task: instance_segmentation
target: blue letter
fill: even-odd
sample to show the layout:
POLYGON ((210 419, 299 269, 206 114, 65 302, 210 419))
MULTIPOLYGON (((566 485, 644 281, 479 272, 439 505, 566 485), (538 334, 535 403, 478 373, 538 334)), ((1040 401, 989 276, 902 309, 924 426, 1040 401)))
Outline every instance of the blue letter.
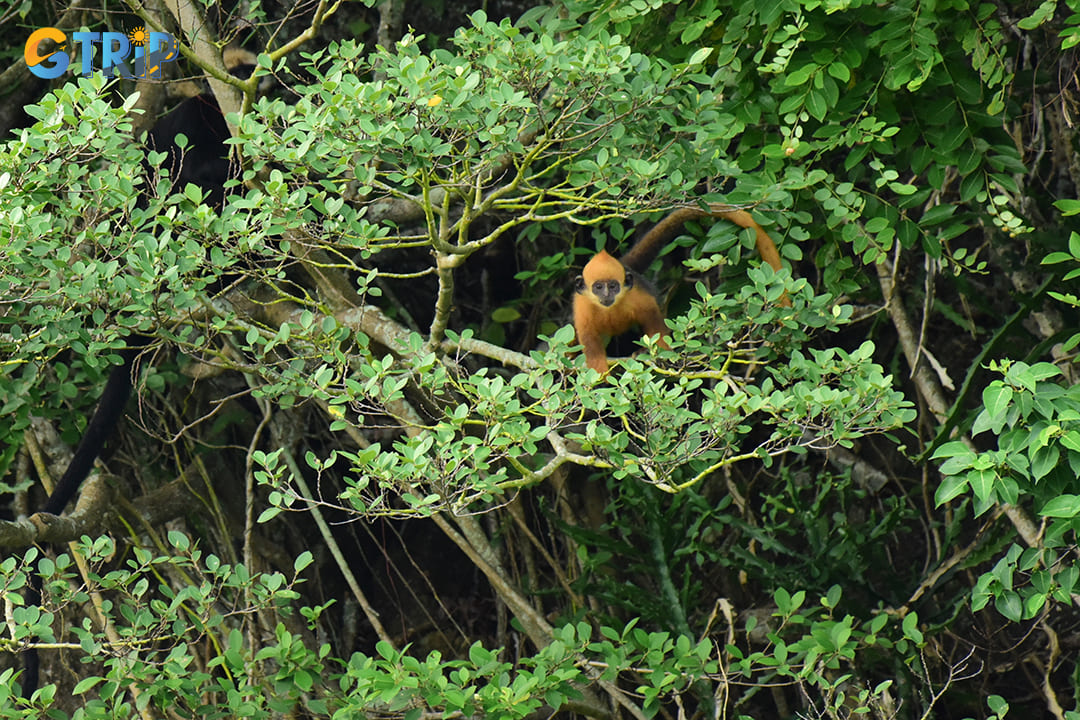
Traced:
POLYGON ((178 57, 178 42, 168 33, 151 32, 145 48, 137 46, 135 50, 135 74, 141 79, 161 79, 162 65, 167 62, 174 62, 178 57), (141 68, 138 60, 146 56, 141 68))
POLYGON ((91 77, 93 70, 93 50, 94 44, 100 39, 101 34, 97 32, 80 31, 73 33, 73 41, 79 43, 81 47, 81 68, 83 77, 91 77))
POLYGON ((130 41, 124 33, 110 32, 104 32, 102 43, 103 52, 102 59, 102 71, 107 78, 118 74, 125 75, 123 71, 117 71, 116 66, 120 66, 130 53, 130 41))

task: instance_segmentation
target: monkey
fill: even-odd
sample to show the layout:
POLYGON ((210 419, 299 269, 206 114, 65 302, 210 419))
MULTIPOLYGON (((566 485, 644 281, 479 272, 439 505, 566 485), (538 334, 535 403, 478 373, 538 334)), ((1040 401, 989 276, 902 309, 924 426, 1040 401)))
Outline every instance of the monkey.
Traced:
MULTIPOLYGON (((182 188, 189 183, 195 184, 207 193, 207 203, 214 208, 224 205, 224 186, 228 181, 239 177, 238 167, 231 161, 229 145, 225 142, 231 137, 228 127, 217 100, 207 88, 186 99, 158 120, 148 133, 147 144, 150 149, 165 152, 166 156, 163 166, 169 169, 173 188, 182 188), (186 147, 181 149, 175 140, 180 133, 188 139, 186 147)), ((251 52, 238 48, 226 48, 223 54, 223 61, 227 70, 237 78, 246 79, 254 72, 256 59, 251 52)), ((260 93, 269 89, 260 83, 260 93)))
POLYGON ((663 316, 654 293, 634 271, 635 266, 617 259, 602 250, 586 264, 581 276, 576 279, 573 315, 578 344, 582 345, 588 366, 603 375, 608 369, 606 346, 609 339, 639 325, 645 334, 658 337, 658 344, 665 349, 670 349, 665 340, 667 330, 663 316))
MULTIPOLYGON (((230 161, 229 147, 226 143, 230 136, 226 121, 212 92, 204 89, 195 92, 158 120, 148 133, 147 144, 152 149, 166 152, 164 166, 169 168, 173 189, 192 183, 206 191, 208 204, 220 208, 224 203, 224 184, 238 176, 237 169, 230 161), (174 138, 182 133, 189 141, 182 151, 174 138)), ((69 463, 39 512, 46 515, 59 515, 75 496, 123 414, 132 390, 136 358, 149 342, 149 338, 132 334, 120 354, 122 362, 111 370, 97 406, 69 463)), ((227 71, 239 78, 247 78, 255 71, 255 55, 240 48, 227 48, 222 55, 227 71)), ((23 696, 29 698, 38 687, 40 666, 37 650, 29 649, 24 654, 24 672, 21 678, 23 696)), ((26 606, 41 604, 41 578, 33 572, 26 591, 26 606)), ((260 84, 260 93, 269 88, 260 84)))
MULTIPOLYGON (((150 143, 166 149, 174 169, 174 182, 191 182, 213 193, 220 193, 223 201, 223 186, 230 176, 228 149, 224 142, 229 136, 228 128, 212 93, 205 91, 184 101, 161 119, 150 131, 150 143), (174 137, 181 132, 190 141, 182 157, 174 137)), ((62 511, 89 472, 122 413, 132 390, 132 371, 135 358, 148 341, 147 337, 132 335, 121 353, 122 363, 112 369, 93 415, 68 466, 43 507, 42 512, 56 514, 62 511)), ((255 68, 255 56, 248 51, 237 48, 227 48, 222 56, 228 70, 237 77, 249 77, 255 68)))
POLYGON ((126 347, 120 351, 122 362, 112 368, 94 412, 67 467, 43 506, 41 512, 59 516, 89 473, 94 463, 117 424, 130 396, 133 385, 132 374, 136 357, 148 341, 145 337, 132 335, 128 340, 126 347))
MULTIPOLYGON (((640 276, 657 256, 662 245, 672 238, 685 221, 703 217, 713 217, 727 220, 743 228, 754 228, 756 235, 756 246, 760 257, 778 272, 782 267, 776 245, 768 234, 747 211, 720 204, 710 204, 707 210, 699 207, 683 207, 672 212, 656 225, 618 260, 602 249, 589 261, 576 281, 573 303, 573 320, 578 344, 582 345, 588 366, 601 374, 608 372, 606 348, 609 339, 639 326, 645 335, 657 337, 657 342, 663 349, 670 349, 666 341, 667 329, 655 292, 640 276)), ((780 304, 789 305, 786 295, 780 304)))
MULTIPOLYGON (((148 133, 147 144, 151 149, 166 152, 164 167, 169 168, 173 189, 192 183, 206 191, 208 204, 220 208, 224 203, 224 184, 238 177, 237 169, 231 162, 227 141, 231 136, 226 122, 213 93, 205 89, 190 96, 158 120, 148 133), (189 141, 182 151, 174 138, 182 133, 189 141)), ((148 337, 132 334, 120 354, 122 362, 111 370, 96 408, 68 465, 39 512, 48 515, 59 515, 76 494, 122 416, 132 391, 135 360, 150 341, 148 337)), ((255 56, 247 50, 226 47, 223 58, 226 69, 240 79, 248 78, 255 70, 255 56)), ((24 654, 24 672, 21 678, 22 695, 28 699, 39 686, 40 664, 36 649, 30 648, 24 654)), ((41 577, 32 572, 25 596, 27 606, 41 604, 41 577)), ((260 83, 260 93, 269 88, 260 83)))
MULTIPOLYGON (((231 134, 215 97, 207 88, 187 98, 157 121, 148 133, 147 144, 151 149, 166 152, 164 167, 169 168, 173 188, 183 188, 188 182, 197 185, 207 193, 206 200, 211 207, 224 206, 225 184, 238 176, 237 169, 231 162, 227 141, 231 134), (182 151, 174 138, 182 133, 189 141, 182 151)), ((39 512, 46 515, 59 515, 76 494, 120 419, 130 397, 135 359, 149 341, 146 337, 131 335, 121 354, 122 362, 111 370, 96 408, 70 462, 39 512)), ((224 65, 235 77, 246 78, 255 70, 255 55, 245 50, 229 48, 223 54, 224 65)), ((21 680, 22 697, 30 698, 39 685, 40 663, 36 648, 24 651, 24 670, 21 680)), ((40 605, 42 592, 41 577, 32 572, 24 597, 27 606, 40 605)))
MULTIPOLYGON (((132 375, 136 358, 150 339, 140 335, 130 335, 126 346, 120 353, 122 362, 112 368, 97 406, 69 463, 39 512, 50 515, 59 515, 75 495, 116 426, 127 404, 133 385, 132 375)), ((38 687, 40 666, 37 649, 31 648, 24 652, 24 670, 21 680, 23 698, 29 698, 38 687)), ((26 607, 41 604, 42 581, 39 575, 31 573, 25 596, 26 607)))

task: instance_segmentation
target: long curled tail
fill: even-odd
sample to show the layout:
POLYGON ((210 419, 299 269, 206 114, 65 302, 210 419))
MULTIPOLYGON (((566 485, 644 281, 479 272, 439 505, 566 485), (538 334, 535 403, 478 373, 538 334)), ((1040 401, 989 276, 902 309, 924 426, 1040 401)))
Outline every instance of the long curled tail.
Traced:
MULTIPOLYGON (((776 271, 782 270, 780 255, 773 239, 748 211, 723 204, 714 203, 709 205, 707 210, 700 207, 682 207, 674 210, 652 228, 626 253, 620 259, 622 265, 642 274, 654 260, 662 246, 674 236, 686 221, 706 217, 721 218, 743 228, 752 228, 756 235, 756 248, 761 258, 776 271)), ((790 306, 790 301, 786 294, 781 298, 781 305, 790 306)))

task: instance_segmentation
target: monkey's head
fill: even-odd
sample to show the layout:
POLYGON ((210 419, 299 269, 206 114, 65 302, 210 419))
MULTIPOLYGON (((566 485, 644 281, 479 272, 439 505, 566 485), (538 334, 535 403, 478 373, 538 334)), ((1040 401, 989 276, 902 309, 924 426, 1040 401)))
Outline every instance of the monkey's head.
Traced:
POLYGON ((624 292, 633 287, 633 275, 628 273, 622 264, 603 249, 587 263, 581 275, 577 278, 575 290, 605 308, 612 307, 624 292))

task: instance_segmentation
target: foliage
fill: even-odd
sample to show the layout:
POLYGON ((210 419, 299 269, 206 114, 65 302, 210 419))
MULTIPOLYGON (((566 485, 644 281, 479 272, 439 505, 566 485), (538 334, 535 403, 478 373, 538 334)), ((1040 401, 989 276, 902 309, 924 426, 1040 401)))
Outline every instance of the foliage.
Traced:
MULTIPOLYGON (((310 552, 297 558, 292 579, 278 573, 250 574, 243 565, 229 565, 195 547, 185 535, 174 532, 169 537, 173 553, 156 553, 134 546, 123 568, 108 569, 109 561, 118 548, 112 540, 84 538, 72 548, 79 561, 64 553, 52 560, 31 549, 21 561, 11 556, 0 566, 5 596, 17 603, 32 571, 43 579, 43 606, 15 607, 12 612, 14 635, 4 642, 10 650, 35 637, 98 667, 75 684, 72 694, 86 698, 80 718, 128 717, 136 709, 185 713, 201 717, 265 717, 294 708, 322 671, 322 659, 329 648, 311 651, 284 624, 297 597, 298 574, 313 561, 310 552), (233 623, 244 616, 270 607, 284 619, 256 652, 233 623), (55 619, 91 601, 96 612, 68 628, 72 639, 54 637, 55 619), (203 671, 194 669, 203 644, 212 654, 203 671), (157 570, 165 566, 185 583, 172 585, 157 570), (208 704, 207 699, 219 693, 226 702, 208 704)), ((11 669, 4 672, 4 718, 68 717, 54 708, 58 700, 55 685, 42 686, 28 700, 16 696, 11 669)), ((318 701, 309 707, 318 712, 318 701)))
POLYGON ((996 439, 997 449, 980 452, 959 441, 947 443, 935 451, 934 458, 945 459, 940 468, 945 477, 936 494, 936 503, 945 503, 970 490, 973 496, 973 510, 978 515, 997 505, 1030 504, 1047 525, 1042 546, 1025 549, 1014 543, 992 569, 982 575, 973 591, 972 604, 977 610, 993 599, 998 612, 1015 622, 1038 616, 1050 601, 1070 603, 1080 572, 1080 567, 1058 557, 1064 549, 1075 543, 1075 517, 1080 514, 1080 496, 1067 491, 1074 488, 1080 460, 1080 385, 1067 388, 1049 380, 1060 375, 1058 368, 1048 363, 1005 362, 991 366, 1002 374, 1004 379, 992 381, 983 392, 983 406, 971 431, 976 436, 989 431, 996 439))
POLYGON ((1064 719, 1063 699, 1077 694, 1075 661, 1025 643, 1035 622, 1058 649, 1076 593, 1076 517, 1080 515, 1078 399, 1065 361, 1078 342, 1074 321, 1033 339, 1051 311, 1073 312, 1080 243, 1068 220, 1080 210, 1066 158, 1080 141, 1038 114, 1073 97, 1046 73, 1076 43, 1078 19, 1053 3, 684 2, 571 0, 509 22, 477 13, 443 43, 408 33, 383 48, 349 38, 293 55, 262 53, 257 73, 296 78, 288 96, 259 99, 231 142, 245 168, 222 209, 207 206, 205 189, 173 186, 159 154, 134 143, 129 88, 94 77, 58 85, 27 111, 33 123, 0 147, 0 399, 3 485, 26 487, 43 417, 74 444, 104 380, 132 335, 151 338, 139 378, 139 426, 119 453, 121 494, 185 488, 190 505, 166 544, 124 500, 112 533, 49 557, 33 549, 0 564, 10 614, 4 646, 78 657, 78 678, 45 685, 28 701, 14 697, 15 670, 3 670, 0 707, 3 717, 148 717, 165 712, 201 717, 478 715, 509 718, 556 710, 600 716, 615 702, 630 716, 1001 717, 1036 693, 1064 719), (705 201, 752 207, 793 267, 775 274, 752 257, 753 233, 689 225, 662 261, 661 283, 671 285, 669 351, 646 339, 605 378, 585 368, 562 317, 571 269, 594 249, 629 239, 628 222, 657 222, 666 210, 705 201), (986 660, 996 641, 1045 674, 1024 691, 1010 668, 986 660), (421 648, 423 615, 458 642, 421 648), (360 633, 350 630, 374 585, 385 596, 360 633), (19 602, 31 572, 46 579, 42 606, 19 602), (1056 285, 1004 286, 1064 266, 1056 285), (932 390, 959 370, 965 380, 947 403, 932 390), (400 637, 378 624, 380 613, 400 620, 400 637), (409 532, 395 555, 384 536, 409 532), (423 612, 397 601, 403 585, 423 612), (452 564, 453 582, 430 578, 452 564), (300 582, 309 564, 321 583, 300 582), (921 325, 903 317, 921 304, 921 325))
MULTIPOLYGON (((251 574, 241 565, 229 565, 201 552, 185 535, 170 532, 171 554, 156 554, 134 547, 125 567, 98 574, 118 548, 109 540, 84 538, 74 549, 89 569, 80 575, 68 554, 38 561, 46 592, 43 608, 15 608, 13 618, 19 633, 13 640, 36 636, 53 644, 52 616, 94 598, 100 616, 69 628, 74 640, 57 645, 101 668, 85 675, 72 692, 86 699, 79 718, 127 717, 134 711, 172 712, 202 717, 269 717, 294 711, 302 701, 305 711, 342 719, 373 711, 412 716, 424 708, 431 712, 479 714, 497 718, 524 718, 545 704, 555 709, 581 698, 580 686, 592 676, 612 683, 621 675, 635 678, 646 717, 655 715, 662 699, 688 692, 700 681, 725 685, 728 672, 749 681, 803 684, 822 689, 835 709, 845 705, 846 678, 829 672, 871 647, 894 648, 906 654, 923 643, 914 614, 897 624, 881 613, 870 623, 856 624, 852 616, 832 617, 842 592, 835 585, 817 608, 804 608, 805 594, 777 589, 775 611, 763 649, 718 648, 710 641, 637 628, 635 619, 620 630, 581 622, 554 629, 549 645, 513 664, 476 642, 465 659, 443 660, 437 651, 421 659, 380 641, 373 656, 357 653, 346 662, 327 659, 328 646, 308 650, 303 638, 280 623, 255 652, 232 620, 271 606, 287 620, 300 582, 298 576, 313 560, 309 553, 296 559, 292 580, 279 573, 251 574), (187 578, 182 588, 163 583, 156 567, 167 567, 187 578), (195 670, 197 647, 212 652, 205 671, 195 670), (718 653, 728 669, 721 672, 718 653)), ((27 700, 13 694, 9 669, 0 696, 6 718, 69 717, 56 708, 55 685, 43 687, 27 700)), ((10 557, 0 568, 5 593, 14 599, 27 581, 27 566, 10 557)), ((874 707, 889 685, 858 693, 860 707, 874 707)), ((312 626, 326 607, 300 610, 312 626)), ((24 561, 31 564, 38 554, 31 550, 24 561)), ((745 630, 753 632, 757 622, 751 617, 745 630)))

